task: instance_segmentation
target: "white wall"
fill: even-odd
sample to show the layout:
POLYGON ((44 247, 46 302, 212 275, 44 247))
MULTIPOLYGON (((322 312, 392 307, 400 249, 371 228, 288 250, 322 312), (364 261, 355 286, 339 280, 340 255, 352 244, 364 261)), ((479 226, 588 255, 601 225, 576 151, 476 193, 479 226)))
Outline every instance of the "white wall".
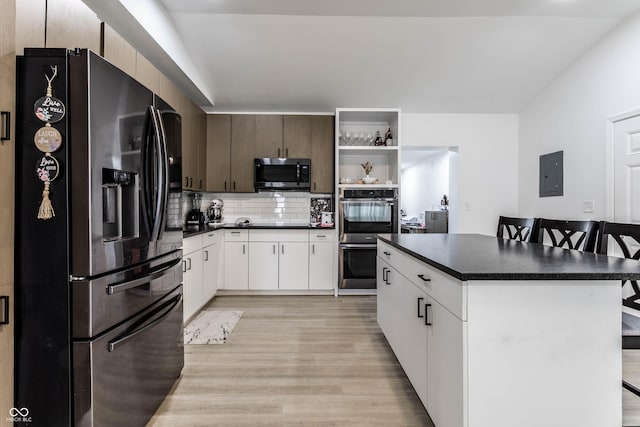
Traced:
POLYGON ((418 114, 402 113, 402 144, 409 146, 437 146, 458 147, 458 153, 452 153, 450 185, 450 221, 449 228, 451 233, 480 233, 490 235, 495 235, 498 217, 502 215, 516 215, 518 206, 518 116, 514 114, 418 114))
POLYGON ((407 215, 419 217, 420 213, 426 210, 440 209, 440 201, 445 193, 449 198, 449 150, 441 150, 430 152, 407 150, 403 146, 402 157, 406 163, 408 158, 415 157, 416 161, 412 162, 402 170, 402 182, 401 207, 406 211, 407 215))
POLYGON ((534 216, 567 219, 605 219, 606 169, 606 127, 608 117, 640 107, 640 15, 636 15, 622 23, 568 68, 539 94, 520 115, 520 153, 519 214, 523 216, 534 216), (538 159, 540 154, 564 150, 564 196, 538 198, 538 159), (583 213, 584 200, 594 200, 594 214, 583 213))

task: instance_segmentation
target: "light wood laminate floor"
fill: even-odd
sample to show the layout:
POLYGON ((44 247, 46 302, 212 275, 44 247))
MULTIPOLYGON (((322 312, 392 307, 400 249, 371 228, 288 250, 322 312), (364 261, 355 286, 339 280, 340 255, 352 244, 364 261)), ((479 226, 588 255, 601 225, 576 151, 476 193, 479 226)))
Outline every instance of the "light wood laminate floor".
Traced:
POLYGON ((244 314, 234 330, 228 343, 220 345, 185 345, 185 365, 181 377, 148 425, 153 427, 240 426, 432 426, 427 414, 392 352, 376 322, 376 299, 370 296, 266 296, 238 297, 216 297, 209 307, 221 310, 243 310, 244 314))

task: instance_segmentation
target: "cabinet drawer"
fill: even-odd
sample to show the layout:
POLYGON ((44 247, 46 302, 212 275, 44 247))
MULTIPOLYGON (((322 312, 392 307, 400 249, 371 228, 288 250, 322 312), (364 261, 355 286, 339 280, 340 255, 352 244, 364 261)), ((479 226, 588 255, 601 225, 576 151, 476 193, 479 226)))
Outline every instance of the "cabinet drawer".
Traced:
POLYGON ((225 230, 225 241, 248 241, 249 231, 250 230, 225 230))
POLYGON ((466 284, 412 257, 405 255, 406 258, 403 272, 407 278, 415 284, 425 289, 427 293, 461 320, 466 321, 466 284))
POLYGON ((309 238, 307 230, 251 230, 249 234, 249 240, 253 242, 303 242, 308 242, 309 238))
POLYGON ((194 251, 202 249, 203 237, 202 235, 198 235, 184 239, 183 240, 183 254, 185 255, 194 252, 194 251))
POLYGON ((218 231, 212 231, 206 233, 202 235, 203 237, 202 247, 206 247, 217 243, 218 239, 218 231))
POLYGON ((309 230, 309 240, 313 242, 329 241, 331 242, 335 240, 335 234, 334 230, 316 231, 311 230, 310 232, 309 230))
POLYGON ((404 261, 407 256, 403 252, 380 240, 377 240, 377 256, 384 260, 397 270, 403 273, 404 269, 404 261))

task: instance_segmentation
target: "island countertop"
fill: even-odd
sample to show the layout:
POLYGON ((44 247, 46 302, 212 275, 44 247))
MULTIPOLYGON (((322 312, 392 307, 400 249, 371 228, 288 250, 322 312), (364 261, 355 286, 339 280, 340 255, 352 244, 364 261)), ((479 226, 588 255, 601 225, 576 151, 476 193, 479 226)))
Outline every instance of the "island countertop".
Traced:
POLYGON ((378 238, 396 248, 462 281, 475 280, 611 280, 640 279, 640 262, 636 261, 567 249, 557 248, 535 243, 529 243, 476 234, 379 234, 378 238))

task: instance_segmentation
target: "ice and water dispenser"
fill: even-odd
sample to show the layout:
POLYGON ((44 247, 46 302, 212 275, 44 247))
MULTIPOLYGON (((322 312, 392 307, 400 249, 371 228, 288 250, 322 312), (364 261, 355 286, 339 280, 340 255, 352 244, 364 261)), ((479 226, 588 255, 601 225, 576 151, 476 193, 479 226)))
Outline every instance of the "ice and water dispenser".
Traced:
POLYGON ((110 169, 104 168, 102 175, 103 241, 111 241, 136 237, 139 235, 138 223, 139 214, 138 207, 138 178, 137 174, 120 170, 110 169))

